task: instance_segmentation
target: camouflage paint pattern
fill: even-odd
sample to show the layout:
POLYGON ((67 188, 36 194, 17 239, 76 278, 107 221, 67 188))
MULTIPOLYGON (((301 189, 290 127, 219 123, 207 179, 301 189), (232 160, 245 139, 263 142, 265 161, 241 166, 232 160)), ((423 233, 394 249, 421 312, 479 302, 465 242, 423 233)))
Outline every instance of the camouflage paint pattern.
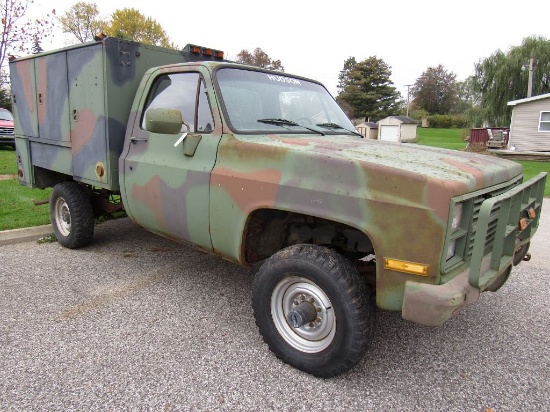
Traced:
POLYGON ((211 172, 216 161, 218 147, 222 134, 222 126, 221 115, 214 92, 211 73, 209 69, 198 63, 187 63, 184 67, 176 66, 150 70, 144 78, 136 95, 145 97, 155 78, 163 74, 186 71, 194 73, 198 72, 204 80, 214 119, 213 132, 208 134, 189 134, 179 147, 173 147, 181 135, 159 135, 139 128, 145 98, 134 100, 124 147, 120 161, 120 180, 121 194, 127 213, 138 224, 154 232, 173 239, 193 243, 206 250, 212 250, 209 209, 211 172), (187 147, 200 135, 200 141, 192 156, 183 155, 187 147), (131 143, 131 137, 139 139, 131 143))
POLYGON ((377 302, 380 307, 397 310, 401 308, 404 285, 407 280, 436 284, 440 282, 440 261, 449 214, 449 198, 510 180, 521 173, 521 166, 483 155, 470 155, 425 147, 404 145, 357 139, 349 136, 295 136, 291 138, 279 136, 239 136, 225 135, 221 142, 217 162, 212 174, 211 213, 211 230, 213 246, 217 252, 241 261, 242 235, 248 217, 254 210, 262 208, 292 211, 340 222, 360 230, 371 239, 377 256, 377 302), (384 269, 383 257, 430 264, 427 278, 384 269))
MULTIPOLYGON (((155 77, 163 73, 188 70, 200 72, 208 85, 208 96, 213 110, 216 128, 211 135, 203 135, 198 147, 197 157, 192 159, 182 156, 182 150, 176 150, 176 159, 166 160, 175 153, 172 147, 180 135, 171 136, 165 145, 158 143, 167 136, 155 136, 138 128, 144 103, 136 100, 132 109, 133 130, 128 132, 121 160, 121 186, 127 211, 137 223, 156 233, 195 244, 242 264, 247 264, 244 255, 244 236, 249 218, 255 210, 272 209, 295 212, 339 222, 358 229, 371 239, 377 256, 377 302, 380 307, 401 310, 405 284, 413 278, 416 282, 435 284, 441 283, 441 255, 448 224, 451 198, 517 179, 521 174, 521 165, 494 157, 411 145, 403 145, 358 139, 348 135, 236 135, 227 127, 211 76, 219 64, 205 63, 158 70, 142 83, 137 95, 145 95, 155 77), (429 264, 428 276, 422 277, 384 269, 383 256, 429 264), (130 143, 131 135, 144 140, 130 143), (172 172, 163 168, 178 163, 172 172), (198 161, 199 169, 192 163, 198 161)), ((452 278, 462 267, 447 277, 452 278)))
POLYGON ((154 66, 187 61, 182 52, 113 38, 107 38, 100 42, 94 42, 28 57, 10 62, 16 137, 22 146, 24 140, 28 140, 29 151, 17 148, 21 171, 21 183, 31 186, 39 186, 32 174, 31 165, 72 176, 75 180, 114 191, 118 190, 118 161, 122 148, 130 108, 140 81, 145 71, 154 66))
MULTIPOLYGON (((193 244, 238 263, 247 264, 244 252, 245 235, 251 214, 263 209, 295 212, 347 225, 368 236, 376 254, 376 286, 377 304, 384 309, 402 310, 406 283, 412 291, 423 290, 422 285, 439 285, 467 272, 467 263, 442 276, 441 266, 446 234, 449 227, 451 198, 518 180, 522 171, 520 164, 489 156, 404 144, 387 143, 343 135, 285 134, 237 135, 228 127, 215 83, 215 71, 227 63, 206 62, 167 66, 148 70, 137 88, 138 71, 128 62, 129 73, 118 73, 118 66, 125 66, 119 50, 115 57, 105 53, 101 42, 93 54, 84 48, 67 51, 68 60, 72 59, 71 52, 84 54, 72 65, 68 64, 69 87, 68 108, 54 112, 70 114, 69 128, 48 119, 48 115, 37 115, 46 130, 62 129, 59 148, 41 156, 31 146, 29 163, 36 162, 51 170, 72 170, 76 180, 115 190, 119 188, 128 215, 138 224, 158 234, 193 244), (205 82, 214 121, 213 133, 190 133, 180 146, 174 147, 181 135, 160 135, 141 129, 140 124, 147 94, 155 78, 163 74, 184 71, 200 73, 205 82), (429 265, 427 276, 417 276, 384 268, 383 262, 386 257, 429 265), (71 94, 77 89, 86 91, 77 102, 72 103, 71 94), (106 175, 97 176, 100 165, 106 175), (188 150, 191 144, 196 145, 196 150, 188 150)), ((32 71, 24 59, 21 66, 12 67, 12 79, 32 71)), ((18 105, 25 104, 29 112, 33 105, 31 92, 28 102, 17 94, 18 105)), ((146 52, 133 44, 129 56, 146 52)), ((445 294, 452 300, 457 296, 454 289, 445 294)), ((40 73, 48 71, 47 61, 45 69, 38 64, 40 73)), ((47 99, 62 99, 57 94, 47 99)))

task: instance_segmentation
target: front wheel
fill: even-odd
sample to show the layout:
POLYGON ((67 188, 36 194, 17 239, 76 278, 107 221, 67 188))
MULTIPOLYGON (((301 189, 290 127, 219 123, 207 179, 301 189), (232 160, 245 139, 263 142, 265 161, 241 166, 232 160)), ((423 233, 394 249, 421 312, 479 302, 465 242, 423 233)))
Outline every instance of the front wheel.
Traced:
POLYGON ((343 373, 355 366, 362 358, 372 337, 374 326, 374 302, 368 287, 348 260, 333 250, 313 245, 303 244, 288 247, 275 254, 265 262, 257 273, 253 289, 253 305, 257 326, 265 341, 278 358, 299 369, 319 377, 330 377, 343 373))
POLYGON ((54 186, 50 199, 50 219, 57 239, 59 243, 68 248, 77 248, 88 245, 92 241, 95 221, 92 204, 83 187, 74 182, 63 182, 54 186))

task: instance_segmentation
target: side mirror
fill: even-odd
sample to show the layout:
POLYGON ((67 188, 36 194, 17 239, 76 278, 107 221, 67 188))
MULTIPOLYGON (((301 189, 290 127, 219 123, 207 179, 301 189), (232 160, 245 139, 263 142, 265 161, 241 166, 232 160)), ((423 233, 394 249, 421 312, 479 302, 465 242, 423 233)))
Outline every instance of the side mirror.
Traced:
POLYGON ((147 130, 154 133, 175 135, 181 133, 182 125, 184 124, 181 112, 177 109, 159 108, 152 108, 147 111, 145 117, 145 125, 147 130))

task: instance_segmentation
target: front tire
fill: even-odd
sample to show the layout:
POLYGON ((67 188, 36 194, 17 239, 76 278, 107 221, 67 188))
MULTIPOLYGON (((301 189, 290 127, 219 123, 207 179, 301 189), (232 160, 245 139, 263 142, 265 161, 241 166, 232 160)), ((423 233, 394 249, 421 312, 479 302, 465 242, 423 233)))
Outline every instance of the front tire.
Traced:
POLYGON ((92 242, 95 223, 93 209, 91 202, 84 188, 74 182, 63 182, 54 186, 50 199, 50 219, 57 239, 60 244, 71 249, 85 246, 92 242))
POLYGON ((253 306, 257 325, 264 340, 277 357, 296 368, 319 377, 331 377, 345 372, 354 367, 363 357, 374 331, 374 302, 369 288, 348 260, 333 250, 315 245, 302 244, 288 247, 276 253, 265 262, 257 273, 253 288, 253 306))

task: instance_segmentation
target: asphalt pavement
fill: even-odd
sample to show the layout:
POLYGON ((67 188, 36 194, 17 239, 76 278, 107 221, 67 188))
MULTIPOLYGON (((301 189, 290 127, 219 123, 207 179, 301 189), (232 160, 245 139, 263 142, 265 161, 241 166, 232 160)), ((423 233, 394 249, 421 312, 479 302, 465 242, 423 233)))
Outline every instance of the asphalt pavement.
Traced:
POLYGON ((359 411, 550 411, 550 305, 550 204, 531 247, 532 259, 516 268, 507 284, 497 293, 487 293, 440 328, 429 328, 403 321, 398 313, 377 311, 377 334, 362 362, 350 372, 332 379, 316 379, 277 360, 264 344, 255 325, 250 300, 253 274, 250 270, 146 232, 125 218, 96 225, 94 245, 78 250, 68 250, 55 243, 25 242, 0 246, 0 411, 228 410, 359 411))

